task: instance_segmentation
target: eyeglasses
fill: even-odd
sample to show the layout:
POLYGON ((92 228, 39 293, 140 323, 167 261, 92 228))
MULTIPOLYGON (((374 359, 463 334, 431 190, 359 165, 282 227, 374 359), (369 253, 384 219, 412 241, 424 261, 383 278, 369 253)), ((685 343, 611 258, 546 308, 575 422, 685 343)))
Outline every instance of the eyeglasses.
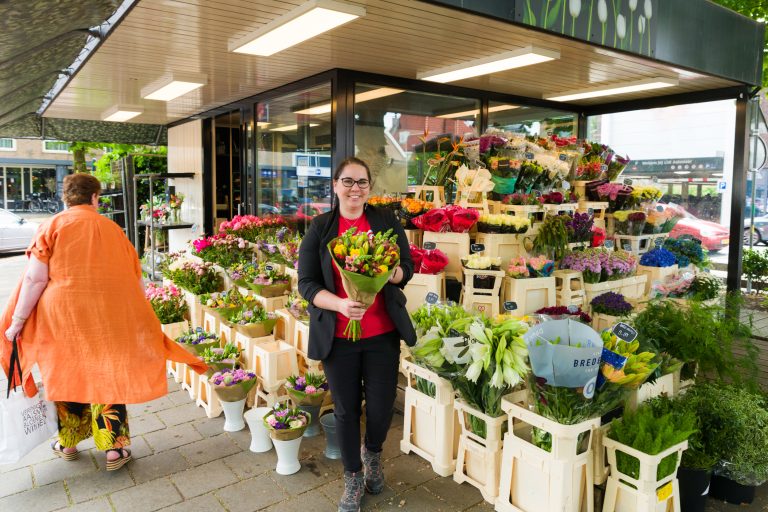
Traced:
POLYGON ((339 180, 345 188, 352 188, 356 183, 360 189, 367 189, 371 182, 367 179, 363 179, 355 180, 351 178, 346 178, 346 177, 339 180))

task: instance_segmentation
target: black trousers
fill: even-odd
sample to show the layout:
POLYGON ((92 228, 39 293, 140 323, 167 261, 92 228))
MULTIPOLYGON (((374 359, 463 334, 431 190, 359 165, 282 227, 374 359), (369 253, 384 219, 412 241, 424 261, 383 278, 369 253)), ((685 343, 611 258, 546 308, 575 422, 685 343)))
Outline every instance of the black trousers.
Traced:
POLYGON ((334 401, 334 410, 338 438, 345 471, 356 472, 363 469, 360 454, 361 442, 361 431, 360 422, 363 391, 366 402, 366 422, 365 447, 372 452, 381 452, 391 422, 396 394, 400 347, 400 338, 396 331, 352 342, 346 339, 335 338, 331 352, 323 362, 324 369, 334 401))

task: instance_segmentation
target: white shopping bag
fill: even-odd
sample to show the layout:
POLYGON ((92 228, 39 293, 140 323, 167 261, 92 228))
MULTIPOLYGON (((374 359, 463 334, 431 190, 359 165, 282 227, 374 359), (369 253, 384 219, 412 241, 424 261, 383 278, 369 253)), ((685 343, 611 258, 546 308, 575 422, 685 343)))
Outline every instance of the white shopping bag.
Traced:
MULTIPOLYGON (((26 397, 21 385, 10 391, 10 383, 14 382, 14 371, 18 368, 18 376, 22 373, 17 358, 16 340, 14 346, 9 374, 9 392, 6 397, 0 396, 0 464, 9 464, 16 463, 35 448, 49 439, 57 432, 57 415, 54 403, 43 399, 40 392, 33 398, 26 397)), ((17 381, 22 382, 20 377, 17 381)))

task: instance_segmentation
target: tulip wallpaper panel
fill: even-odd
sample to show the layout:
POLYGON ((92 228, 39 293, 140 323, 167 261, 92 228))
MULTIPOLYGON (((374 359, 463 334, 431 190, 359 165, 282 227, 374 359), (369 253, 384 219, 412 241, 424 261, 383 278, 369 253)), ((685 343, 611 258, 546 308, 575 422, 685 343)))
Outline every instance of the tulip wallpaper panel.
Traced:
POLYGON ((515 13, 516 21, 591 42, 652 57, 655 53, 655 39, 658 10, 658 0, 517 0, 515 13))

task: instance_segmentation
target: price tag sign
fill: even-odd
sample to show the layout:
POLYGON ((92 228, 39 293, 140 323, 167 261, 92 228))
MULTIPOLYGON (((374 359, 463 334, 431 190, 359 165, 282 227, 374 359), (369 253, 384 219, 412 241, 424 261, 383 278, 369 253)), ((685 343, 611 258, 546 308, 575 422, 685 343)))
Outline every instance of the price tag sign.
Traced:
POLYGON ((608 170, 608 166, 605 164, 603 164, 600 166, 601 172, 606 172, 608 170))
POLYGON ((424 242, 423 245, 423 249, 426 250, 432 250, 436 249, 436 243, 434 242, 424 242))
POLYGON ((485 248, 484 244, 471 244, 470 249, 471 253, 477 253, 482 252, 486 249, 485 248))
POLYGON ((615 245, 614 241, 610 240, 606 240, 604 243, 605 248, 609 249, 613 249, 615 246, 615 245))
POLYGON ((593 216, 594 214, 594 209, 589 207, 587 211, 588 215, 593 216))
POLYGON ((631 252, 631 243, 627 242, 626 241, 623 245, 623 249, 628 252, 631 252))
POLYGON ((267 263, 265 266, 265 270, 270 271, 270 272, 275 270, 274 266, 270 263, 267 263))
POLYGON ((196 333, 202 333, 203 331, 202 327, 197 327, 195 330, 196 333))
POLYGON ((516 310, 518 307, 515 301, 505 301, 503 305, 505 311, 510 312, 516 310))
POLYGON ((535 190, 534 193, 537 198, 542 196, 542 192, 539 190, 535 190))
POLYGON ((426 300, 425 298, 427 304, 431 304, 433 305, 438 303, 439 297, 437 293, 433 292, 429 292, 426 296, 426 300))
POLYGON ((623 184, 627 186, 631 186, 633 182, 632 183, 632 179, 626 178, 623 180, 623 184))
POLYGON ((574 314, 578 313, 579 309, 579 306, 574 305, 570 305, 568 306, 567 307, 567 311, 572 314, 574 314))
POLYGON ((663 212, 664 210, 663 206, 661 205, 657 205, 656 207, 656 211, 659 212, 663 212))
POLYGON ((652 183, 658 183, 659 180, 657 176, 653 176, 652 179, 652 183))
POLYGON ((633 341, 637 338, 638 334, 636 330, 624 322, 620 322, 613 327, 612 332, 619 338, 629 343, 633 341))
POLYGON ((664 240, 664 239, 659 237, 654 240, 654 244, 656 248, 659 248, 663 246, 664 240))
POLYGON ((657 495, 658 502, 663 502, 667 500, 671 495, 673 491, 673 483, 670 481, 665 485, 658 489, 656 493, 657 495))
POLYGON ((571 187, 570 183, 567 181, 563 181, 561 187, 562 185, 563 190, 569 190, 571 187))
POLYGON ((567 161, 567 155, 564 153, 560 153, 558 156, 560 161, 567 161))
POLYGON ((525 158, 528 160, 533 160, 534 158, 534 154, 531 152, 526 152, 525 154, 525 158))

